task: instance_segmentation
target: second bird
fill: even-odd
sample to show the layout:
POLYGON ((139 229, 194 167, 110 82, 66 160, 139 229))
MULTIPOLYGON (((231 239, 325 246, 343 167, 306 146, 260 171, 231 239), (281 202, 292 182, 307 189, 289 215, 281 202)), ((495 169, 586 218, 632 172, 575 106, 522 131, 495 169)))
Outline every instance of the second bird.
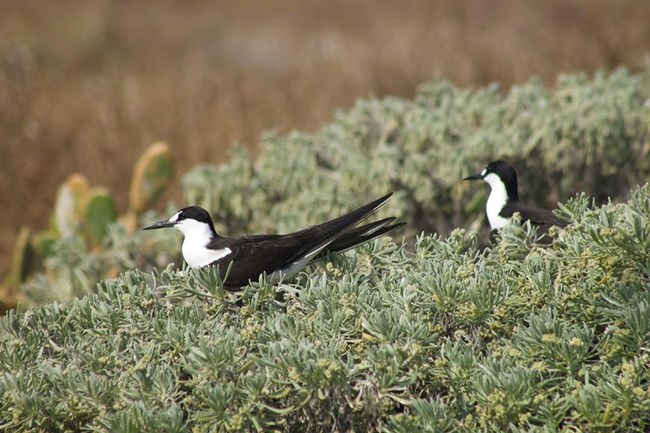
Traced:
POLYGON ((547 233, 551 226, 565 227, 568 223, 557 216, 551 211, 545 209, 533 208, 519 201, 517 178, 517 173, 513 166, 506 162, 500 160, 489 163, 482 172, 464 178, 464 180, 482 180, 490 185, 491 191, 486 206, 486 212, 492 230, 497 230, 509 224, 514 213, 520 213, 521 222, 530 221, 532 225, 539 227, 543 233, 547 233))

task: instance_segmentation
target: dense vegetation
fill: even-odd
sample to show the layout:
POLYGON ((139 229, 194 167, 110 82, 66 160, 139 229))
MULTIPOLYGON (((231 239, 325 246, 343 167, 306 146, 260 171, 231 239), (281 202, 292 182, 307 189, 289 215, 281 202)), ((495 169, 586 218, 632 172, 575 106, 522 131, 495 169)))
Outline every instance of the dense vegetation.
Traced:
POLYGON ((433 235, 420 236, 413 254, 391 242, 380 242, 302 274, 295 284, 273 287, 261 281, 234 299, 219 288, 214 272, 167 269, 154 275, 135 271, 101 283, 97 293, 65 304, 51 304, 23 314, 9 313, 2 322, 0 365, 6 374, 0 380, 2 426, 16 431, 89 429, 93 431, 241 431, 276 428, 293 431, 359 431, 556 431, 646 431, 650 424, 650 360, 647 352, 650 334, 650 186, 636 190, 629 203, 589 210, 586 198, 570 202, 565 210, 576 222, 560 234, 552 247, 538 247, 520 228, 506 233, 501 243, 481 253, 474 246, 474 237, 459 229, 444 241, 433 235), (276 301, 276 290, 284 295, 283 303, 276 301))
POLYGON ((223 167, 198 167, 184 178, 186 197, 215 211, 221 227, 230 233, 269 230, 285 231, 325 218, 388 190, 397 191, 385 214, 400 214, 412 224, 407 239, 422 229, 447 233, 453 225, 475 227, 485 219, 481 209, 488 189, 464 185, 458 180, 497 156, 512 160, 520 170, 526 195, 541 205, 547 189, 566 202, 561 211, 574 221, 549 247, 536 245, 526 226, 507 229, 500 241, 484 250, 478 247, 477 233, 458 228, 449 237, 423 233, 410 245, 383 240, 305 270, 295 282, 274 287, 262 280, 236 295, 223 292, 213 270, 192 271, 165 265, 178 253, 178 243, 166 232, 129 237, 118 224, 111 229, 103 249, 84 251, 82 239, 72 237, 60 240, 46 271, 26 287, 34 302, 90 294, 68 302, 47 304, 23 313, 9 312, 0 324, 0 425, 11 431, 245 431, 249 430, 320 431, 647 431, 650 426, 650 186, 635 187, 627 200, 598 207, 588 196, 628 196, 629 185, 647 177, 650 121, 646 76, 619 71, 609 75, 562 77, 552 92, 534 80, 503 95, 494 87, 469 92, 441 81, 424 85, 416 100, 363 101, 316 135, 267 136, 261 156, 254 162, 238 150, 223 167), (133 269, 93 286, 96 278, 133 269), (156 263, 161 270, 151 273, 143 270, 156 263), (589 193, 565 200, 580 190, 589 193))

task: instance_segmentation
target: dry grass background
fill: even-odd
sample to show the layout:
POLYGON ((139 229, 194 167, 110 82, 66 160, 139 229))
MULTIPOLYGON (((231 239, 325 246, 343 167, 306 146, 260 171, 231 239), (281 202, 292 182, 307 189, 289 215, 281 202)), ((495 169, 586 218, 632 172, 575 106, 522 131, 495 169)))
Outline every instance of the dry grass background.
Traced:
MULTIPOLYGON (((197 0, 179 1, 91 0, 0 0, 0 204, 0 275, 6 270, 10 249, 20 224, 42 229, 47 224, 58 185, 73 171, 84 172, 93 183, 109 187, 124 211, 131 169, 140 152, 154 140, 167 140, 175 150, 178 177, 196 163, 221 161, 235 140, 254 148, 263 130, 314 130, 361 96, 412 95, 418 83, 435 77, 448 78, 463 84, 478 85, 497 80, 506 86, 538 75, 551 84, 557 73, 628 65, 633 68, 642 66, 650 49, 650 2, 631 0, 475 0, 462 2, 421 0, 279 0, 255 1, 197 0)), ((179 190, 169 193, 180 204, 179 190)))

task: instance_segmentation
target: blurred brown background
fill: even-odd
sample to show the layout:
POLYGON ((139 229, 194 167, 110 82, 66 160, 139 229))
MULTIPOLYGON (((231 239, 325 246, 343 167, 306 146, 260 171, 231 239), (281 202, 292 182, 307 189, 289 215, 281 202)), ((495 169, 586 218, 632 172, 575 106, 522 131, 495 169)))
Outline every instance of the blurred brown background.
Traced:
MULTIPOLYGON (((0 0, 0 204, 0 275, 4 275, 17 229, 22 225, 44 229, 49 219, 57 186, 74 170, 88 175, 92 184, 108 186, 124 212, 132 167, 140 152, 155 140, 166 140, 174 147, 178 178, 196 163, 222 161, 230 144, 239 140, 254 150, 260 133, 267 129, 313 131, 332 118, 335 111, 348 108, 357 97, 390 95, 411 96, 419 83, 434 78, 448 78, 464 85, 480 85, 496 80, 507 86, 538 74, 550 85, 559 72, 587 71, 618 66, 641 67, 650 51, 650 2, 635 0, 475 0, 471 1, 391 0, 356 0, 178 1, 0 0)), ((182 204, 178 188, 169 195, 182 204)))

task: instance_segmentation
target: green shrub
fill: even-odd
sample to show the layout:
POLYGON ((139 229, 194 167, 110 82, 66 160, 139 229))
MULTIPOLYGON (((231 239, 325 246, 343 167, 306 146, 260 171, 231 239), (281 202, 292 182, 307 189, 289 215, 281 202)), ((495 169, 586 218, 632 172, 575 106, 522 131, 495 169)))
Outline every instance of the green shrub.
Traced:
POLYGON ((387 432, 454 431, 597 431, 646 432, 650 424, 650 237, 650 184, 635 190, 629 202, 590 210, 590 201, 581 195, 562 207, 574 221, 548 248, 535 244, 526 226, 507 229, 499 243, 481 252, 476 246, 476 236, 457 229, 445 241, 434 235, 419 236, 413 253, 385 238, 301 273, 296 283, 273 286, 263 280, 235 295, 222 291, 215 270, 168 269, 150 274, 135 270, 100 283, 97 293, 63 304, 54 303, 23 313, 10 312, 0 323, 0 425, 11 431, 250 431, 383 431, 387 432))

